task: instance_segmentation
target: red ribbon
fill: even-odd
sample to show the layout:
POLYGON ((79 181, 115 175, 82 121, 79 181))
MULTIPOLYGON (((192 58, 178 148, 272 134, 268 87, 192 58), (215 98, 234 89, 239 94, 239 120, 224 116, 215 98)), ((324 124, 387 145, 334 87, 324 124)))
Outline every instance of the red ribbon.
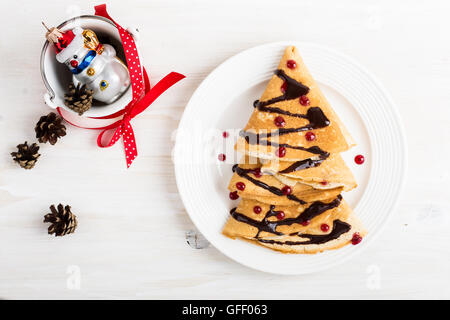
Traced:
POLYGON ((164 92, 173 85, 184 78, 185 76, 176 72, 172 72, 159 81, 153 88, 151 88, 146 70, 141 65, 135 42, 129 32, 116 23, 109 15, 106 10, 106 4, 95 6, 95 14, 109 19, 114 22, 119 32, 126 58, 131 80, 132 96, 132 101, 123 109, 111 115, 103 117, 98 117, 93 119, 111 119, 123 115, 123 118, 109 125, 101 127, 91 128, 80 126, 69 121, 64 117, 59 106, 57 109, 58 113, 70 124, 81 128, 97 130, 102 130, 97 139, 97 145, 102 148, 113 146, 122 136, 124 145, 127 167, 128 169, 137 155, 137 147, 134 133, 130 120, 146 109, 164 92), (115 129, 115 130, 109 142, 105 146, 101 141, 103 136, 107 131, 115 129))

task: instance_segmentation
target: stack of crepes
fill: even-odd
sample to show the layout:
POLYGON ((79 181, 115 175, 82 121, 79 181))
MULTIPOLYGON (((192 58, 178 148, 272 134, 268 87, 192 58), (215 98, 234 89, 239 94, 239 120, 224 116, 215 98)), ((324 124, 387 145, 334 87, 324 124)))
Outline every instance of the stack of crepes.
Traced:
POLYGON ((358 244, 367 233, 340 193, 354 189, 357 185, 353 175, 339 154, 355 145, 351 136, 330 106, 317 84, 310 74, 296 48, 290 45, 286 50, 274 75, 269 82, 260 100, 255 101, 254 110, 245 128, 241 131, 235 149, 245 155, 240 163, 233 167, 234 174, 229 185, 231 199, 241 198, 238 206, 230 211, 230 217, 223 230, 223 234, 232 238, 241 238, 277 250, 288 253, 315 253, 330 249, 339 248, 349 243, 358 244))

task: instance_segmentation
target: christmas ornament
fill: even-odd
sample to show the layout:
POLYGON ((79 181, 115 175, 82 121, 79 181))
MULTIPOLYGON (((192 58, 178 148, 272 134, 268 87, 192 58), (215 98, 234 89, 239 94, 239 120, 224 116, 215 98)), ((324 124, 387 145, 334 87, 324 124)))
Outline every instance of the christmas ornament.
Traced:
POLYGON ((110 44, 101 44, 98 39, 94 31, 77 27, 71 30, 63 31, 56 28, 49 28, 43 23, 47 30, 46 37, 49 42, 53 43, 55 48, 57 61, 66 65, 73 74, 73 81, 76 85, 81 84, 92 90, 94 99, 107 104, 112 103, 118 99, 127 89, 130 85, 130 77, 127 66, 117 57, 115 49, 110 44))
POLYGON ((32 169, 40 155, 38 152, 39 150, 39 146, 35 143, 34 143, 30 145, 26 142, 25 143, 17 145, 18 151, 19 152, 12 152, 11 155, 12 156, 14 161, 18 163, 22 168, 27 169, 32 169))
POLYGON ((54 205, 50 206, 51 213, 46 214, 44 217, 44 223, 51 223, 48 229, 48 234, 55 234, 55 236, 63 236, 74 232, 77 226, 77 220, 75 215, 71 211, 71 207, 67 205, 65 206, 59 203, 57 210, 54 205))
POLYGON ((69 86, 69 91, 64 97, 64 102, 66 106, 81 115, 88 110, 89 110, 92 104, 93 96, 93 90, 87 88, 85 84, 80 87, 80 83, 78 83, 76 87, 73 82, 69 86))
POLYGON ((45 143, 48 141, 52 146, 56 143, 58 139, 66 135, 66 128, 62 122, 62 118, 58 116, 53 112, 52 112, 47 115, 40 118, 35 127, 36 137, 40 143, 45 143))
MULTIPOLYGON (((186 76, 172 71, 151 88, 147 73, 141 61, 135 40, 138 34, 137 28, 123 28, 109 16, 106 10, 106 4, 95 6, 95 16, 85 15, 67 21, 62 24, 61 30, 53 29, 48 29, 47 38, 54 43, 57 51, 63 52, 72 50, 72 44, 77 42, 77 31, 73 21, 77 21, 80 25, 89 26, 85 30, 95 30, 98 26, 112 38, 120 40, 129 70, 129 78, 131 85, 127 91, 115 102, 101 107, 92 107, 84 115, 99 120, 122 118, 110 124, 93 127, 86 127, 77 123, 78 121, 69 120, 65 109, 69 109, 64 104, 60 90, 64 78, 57 73, 58 68, 53 65, 54 58, 48 49, 48 41, 44 46, 41 57, 41 73, 48 92, 44 96, 46 104, 56 109, 65 121, 76 127, 93 130, 101 130, 97 140, 97 145, 102 148, 111 147, 122 137, 124 146, 127 167, 129 167, 137 156, 137 146, 131 121, 136 116, 147 109, 159 96, 186 76), (105 133, 110 130, 114 130, 110 139, 106 142, 101 141, 105 133), (66 31, 63 26, 71 25, 72 29, 66 31), (51 39, 57 38, 56 42, 51 39)), ((96 78, 96 85, 93 98, 96 99, 96 92, 107 92, 116 86, 116 80, 105 77, 98 78, 98 73, 103 71, 90 65, 83 64, 85 70, 81 72, 85 78, 96 78)), ((78 55, 72 67, 69 60, 69 70, 80 68, 81 59, 78 55)), ((95 47, 96 59, 105 53, 99 54, 97 50, 101 51, 100 47, 95 47)), ((91 33, 82 31, 82 36, 91 38, 91 33)), ((90 47, 92 41, 86 40, 90 47)), ((86 87, 90 89, 90 84, 86 87)))

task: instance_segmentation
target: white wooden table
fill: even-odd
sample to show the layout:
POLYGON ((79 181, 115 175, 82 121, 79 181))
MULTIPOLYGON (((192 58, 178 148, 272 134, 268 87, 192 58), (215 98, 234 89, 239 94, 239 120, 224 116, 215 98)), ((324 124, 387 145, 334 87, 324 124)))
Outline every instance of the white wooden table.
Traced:
POLYGON ((141 49, 153 83, 172 70, 184 73, 188 77, 159 99, 143 114, 133 121, 139 149, 139 157, 130 169, 126 171, 122 145, 103 150, 95 147, 96 132, 68 127, 68 135, 54 146, 41 145, 42 155, 34 170, 26 171, 16 166, 9 154, 19 142, 34 141, 34 125, 38 118, 49 111, 42 99, 44 89, 39 70, 39 59, 44 32, 40 24, 42 19, 52 26, 78 13, 93 14, 92 2, 52 1, 11 1, 0 23, 2 34, 0 50, 0 96, 2 100, 0 121, 0 298, 89 298, 231 298, 274 299, 337 298, 450 298, 450 193, 449 189, 450 91, 450 44, 448 40, 450 4, 446 1, 238 1, 182 0, 108 1, 109 13, 122 25, 136 24, 142 33, 141 49), (290 39, 314 42, 334 48, 353 57, 372 71, 390 91, 400 110, 407 132, 409 151, 408 180, 398 209, 386 230, 362 255, 331 270, 306 276, 278 276, 256 272, 231 261, 212 247, 200 250, 194 249, 186 243, 185 232, 194 228, 178 195, 171 156, 173 132, 193 91, 210 71, 227 58, 245 49, 264 43, 290 39), (79 219, 79 227, 74 235, 58 238, 47 235, 43 217, 51 203, 71 204, 79 219))

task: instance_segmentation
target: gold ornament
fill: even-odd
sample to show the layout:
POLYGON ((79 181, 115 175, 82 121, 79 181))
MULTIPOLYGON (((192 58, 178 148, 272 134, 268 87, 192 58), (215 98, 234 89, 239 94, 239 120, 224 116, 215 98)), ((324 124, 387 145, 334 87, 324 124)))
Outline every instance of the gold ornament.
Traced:
POLYGON ((91 67, 92 68, 88 68, 86 72, 88 76, 93 76, 95 73, 95 69, 91 67))
POLYGON ((99 84, 101 92, 102 91, 104 91, 109 85, 109 83, 105 80, 101 80, 99 84))
POLYGON ((85 48, 96 51, 101 47, 100 43, 96 35, 92 30, 86 29, 85 29, 82 34, 84 38, 84 44, 85 48))
POLYGON ((104 47, 100 44, 98 48, 97 49, 97 54, 100 55, 103 53, 104 49, 104 47))

